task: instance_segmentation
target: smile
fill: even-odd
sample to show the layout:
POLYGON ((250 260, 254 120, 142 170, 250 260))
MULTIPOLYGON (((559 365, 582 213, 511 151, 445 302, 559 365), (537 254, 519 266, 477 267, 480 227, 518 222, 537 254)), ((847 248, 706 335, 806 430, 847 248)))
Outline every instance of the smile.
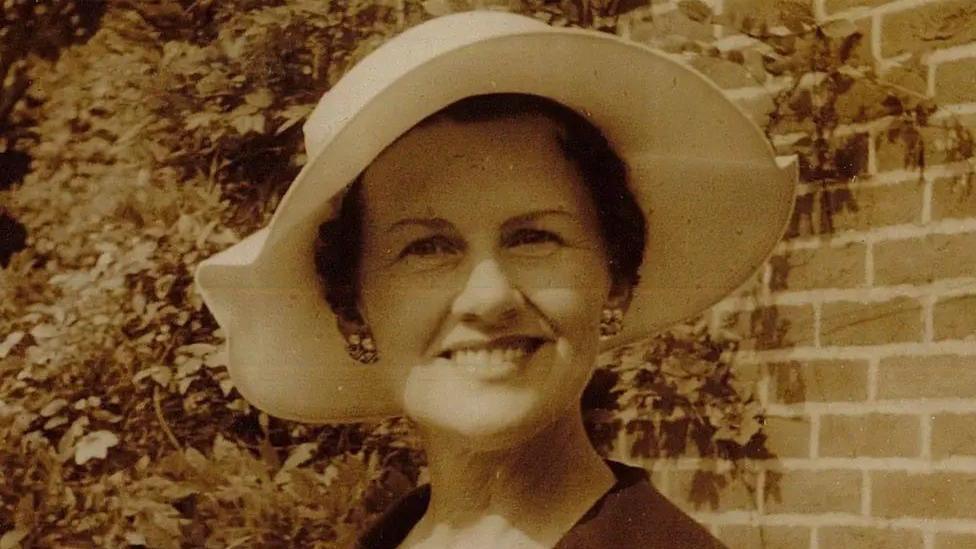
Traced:
POLYGON ((519 362, 526 357, 534 353, 545 341, 541 338, 521 336, 509 336, 486 342, 474 342, 458 345, 441 353, 438 358, 446 359, 461 365, 498 365, 519 362))

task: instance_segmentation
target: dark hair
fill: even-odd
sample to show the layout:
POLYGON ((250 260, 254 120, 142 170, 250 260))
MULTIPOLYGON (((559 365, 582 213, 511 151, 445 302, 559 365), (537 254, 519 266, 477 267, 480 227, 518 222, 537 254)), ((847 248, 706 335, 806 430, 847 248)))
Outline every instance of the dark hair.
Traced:
MULTIPOLYGON (((627 184, 627 167, 612 148, 600 130, 575 111, 553 100, 529 94, 503 93, 472 96, 455 102, 421 121, 417 126, 423 126, 444 119, 462 123, 503 119, 528 114, 541 115, 556 123, 562 130, 560 145, 567 158, 576 164, 597 211, 601 233, 608 255, 609 271, 615 285, 636 285, 639 280, 638 270, 642 262, 646 236, 646 220, 627 184)), ((341 319, 358 320, 359 315, 356 304, 358 296, 358 272, 361 245, 362 179, 361 173, 347 191, 335 218, 320 224, 314 250, 316 269, 325 286, 325 296, 331 307, 341 319)))

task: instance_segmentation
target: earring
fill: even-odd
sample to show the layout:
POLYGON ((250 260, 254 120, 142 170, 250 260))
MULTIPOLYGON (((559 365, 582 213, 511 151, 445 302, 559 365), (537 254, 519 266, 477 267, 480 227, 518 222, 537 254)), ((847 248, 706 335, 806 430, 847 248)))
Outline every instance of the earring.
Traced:
POLYGON ((367 328, 363 327, 360 332, 349 335, 346 339, 346 350, 350 357, 363 364, 368 364, 375 363, 378 359, 374 343, 371 334, 367 328))
POLYGON ((609 338, 617 335, 621 332, 623 325, 623 318, 624 314, 622 308, 604 308, 602 312, 600 327, 600 336, 604 338, 609 338))

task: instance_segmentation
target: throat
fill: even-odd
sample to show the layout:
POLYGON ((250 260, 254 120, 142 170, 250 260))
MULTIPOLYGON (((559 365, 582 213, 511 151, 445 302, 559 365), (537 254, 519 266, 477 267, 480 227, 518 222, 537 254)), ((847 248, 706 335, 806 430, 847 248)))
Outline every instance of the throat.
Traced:
MULTIPOLYGON (((613 486, 614 476, 603 460, 590 445, 576 409, 528 441, 514 448, 490 452, 465 451, 431 433, 423 433, 431 480, 431 500, 427 512, 411 533, 424 538, 451 538, 472 536, 470 541, 495 539, 493 546, 530 547, 534 545, 497 544, 500 538, 516 539, 520 536, 551 547, 613 486)), ((446 544, 440 547, 474 546, 446 544)))

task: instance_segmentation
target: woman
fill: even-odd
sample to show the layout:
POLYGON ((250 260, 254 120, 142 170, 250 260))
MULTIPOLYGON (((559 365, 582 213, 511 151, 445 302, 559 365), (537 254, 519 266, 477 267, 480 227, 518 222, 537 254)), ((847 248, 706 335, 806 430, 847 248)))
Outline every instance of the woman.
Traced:
POLYGON ((759 266, 778 239, 790 211, 795 174, 779 168, 761 132, 701 76, 664 56, 608 35, 554 28, 510 14, 475 12, 435 19, 395 38, 354 67, 321 101, 305 126, 309 163, 293 184, 268 227, 201 265, 196 276, 203 296, 228 336, 231 376, 244 396, 272 415, 313 422, 352 421, 403 413, 416 424, 427 456, 431 482, 394 506, 361 540, 362 547, 719 547, 707 532, 658 495, 640 470, 603 460, 587 443, 578 403, 599 351, 657 331, 700 311, 733 290, 759 266))

